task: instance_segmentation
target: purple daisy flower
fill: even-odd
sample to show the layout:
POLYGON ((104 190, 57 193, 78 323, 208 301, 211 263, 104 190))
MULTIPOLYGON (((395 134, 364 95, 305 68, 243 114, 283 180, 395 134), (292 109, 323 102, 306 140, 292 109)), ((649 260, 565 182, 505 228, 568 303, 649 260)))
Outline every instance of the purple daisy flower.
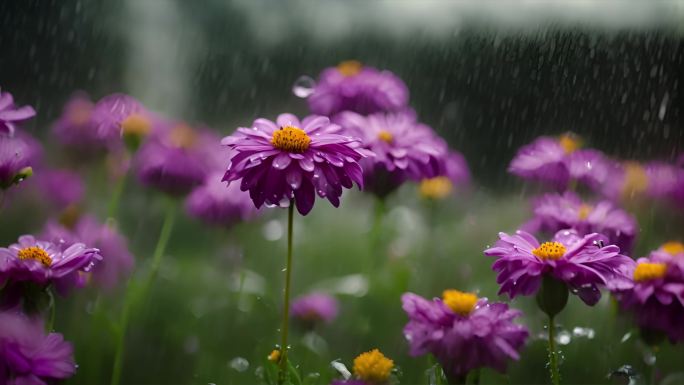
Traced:
POLYGON ((52 127, 52 132, 61 144, 69 147, 90 152, 95 148, 99 149, 107 147, 107 140, 99 134, 92 117, 93 115, 94 105, 87 94, 79 92, 73 95, 63 107, 62 115, 54 123, 52 127))
POLYGON ((62 251, 61 248, 50 242, 37 240, 32 235, 24 235, 19 238, 18 243, 11 245, 7 248, 0 248, 0 283, 9 281, 16 282, 29 281, 41 285, 56 284, 58 290, 63 292, 72 286, 81 283, 79 272, 89 272, 98 260, 102 259, 97 249, 87 247, 82 243, 76 243, 62 251))
POLYGON ((150 132, 153 124, 151 115, 138 100, 128 95, 116 93, 104 97, 96 103, 92 110, 91 117, 92 123, 94 130, 92 134, 88 136, 89 140, 97 142, 104 147, 108 148, 117 147, 121 144, 121 138, 124 133, 134 134, 144 136, 150 132))
POLYGON ((337 317, 339 306, 338 302, 333 296, 320 292, 314 292, 294 299, 290 311, 291 316, 307 324, 311 323, 324 322, 329 323, 337 317))
POLYGON ((50 203, 58 210, 62 210, 71 205, 81 202, 85 194, 85 185, 79 174, 73 171, 66 169, 40 169, 34 173, 34 177, 31 183, 42 199, 50 203))
POLYGON ((610 244, 615 244, 623 251, 630 251, 638 229, 636 220, 627 212, 617 207, 609 201, 602 201, 592 204, 582 202, 578 195, 572 192, 566 192, 562 194, 546 194, 534 200, 533 209, 535 216, 523 229, 530 232, 542 231, 553 234, 563 229, 571 228, 576 230, 580 236, 592 233, 599 233, 607 237, 610 244))
POLYGON ((219 171, 209 174, 205 180, 203 185, 195 188, 189 195, 185 203, 186 209, 189 214, 206 222, 212 224, 226 226, 230 226, 238 222, 249 220, 255 217, 258 212, 251 201, 248 193, 240 190, 240 186, 237 182, 226 185, 222 180, 224 173, 219 171))
POLYGON ((353 112, 343 112, 335 120, 351 134, 357 136, 361 139, 363 147, 375 153, 375 157, 366 159, 361 162, 364 172, 364 184, 368 190, 381 197, 388 195, 408 179, 416 181, 437 176, 442 172, 446 172, 444 161, 446 153, 446 144, 434 132, 431 128, 416 121, 415 114, 410 111, 404 111, 396 113, 378 113, 366 117, 353 112))
POLYGON ((643 330, 660 332, 665 333, 672 342, 684 341, 684 330, 680 322, 684 317, 684 271, 681 258, 684 254, 682 245, 678 244, 679 253, 672 255, 667 249, 675 244, 669 243, 658 250, 651 253, 648 258, 639 258, 632 272, 634 283, 633 288, 617 290, 615 294, 622 307, 634 314, 637 323, 643 330))
POLYGON ((684 186, 684 171, 678 167, 661 162, 651 162, 644 164, 633 161, 613 162, 610 168, 611 178, 607 179, 601 190, 602 194, 613 201, 629 201, 647 198, 677 201, 677 192, 678 186, 684 186))
POLYGON ((342 187, 351 188, 354 182, 361 188, 363 184, 362 169, 358 162, 361 158, 371 155, 368 151, 361 149, 357 139, 338 134, 342 127, 331 123, 327 117, 312 115, 300 120, 292 114, 280 114, 275 122, 265 119, 254 120, 253 128, 239 128, 236 133, 223 139, 222 143, 234 151, 223 180, 231 182, 242 178, 240 190, 249 192, 255 206, 259 209, 264 203, 276 206, 286 205, 293 199, 300 214, 305 215, 313 208, 316 193, 322 198, 327 198, 335 207, 339 206, 342 187))
POLYGON ((535 237, 525 231, 518 231, 513 236, 502 232, 495 246, 484 251, 485 255, 497 257, 491 268, 498 273, 497 281, 501 286, 498 294, 505 293, 511 298, 521 295, 531 295, 537 292, 544 276, 549 276, 558 281, 564 283, 586 303, 591 306, 597 303, 601 295, 599 288, 604 286, 611 290, 631 287, 632 283, 628 271, 634 267, 634 261, 630 258, 620 254, 620 249, 614 245, 607 244, 607 238, 595 233, 579 236, 576 230, 560 230, 551 241, 540 244, 535 237))
POLYGON ((572 179, 584 183, 593 188, 600 186, 607 179, 608 171, 608 165, 602 153, 595 150, 579 150, 580 142, 571 135, 566 134, 557 138, 541 137, 520 149, 509 166, 508 171, 525 179, 536 180, 548 183, 560 190, 565 190, 572 179))
POLYGON ((91 270, 92 283, 107 291, 111 291, 121 283, 132 271, 135 263, 133 255, 129 251, 126 238, 118 232, 115 227, 108 223, 102 224, 90 215, 81 217, 70 229, 55 222, 48 222, 43 232, 42 237, 51 241, 63 250, 69 249, 72 245, 80 243, 89 245, 97 248, 102 258, 91 270))
POLYGON ((519 354, 529 334, 525 326, 514 323, 513 320, 521 315, 521 311, 510 309, 506 303, 491 303, 485 298, 477 298, 476 294, 462 292, 455 290, 446 290, 442 299, 436 298, 431 301, 412 293, 402 294, 402 307, 410 319, 404 330, 404 334, 410 346, 410 355, 417 356, 430 353, 435 356, 451 383, 460 383, 472 369, 484 367, 491 367, 503 373, 509 360, 519 360, 519 354))
POLYGON ((219 146, 219 138, 207 130, 198 131, 183 123, 169 122, 147 139, 138 152, 134 161, 134 165, 139 180, 145 185, 153 187, 169 194, 180 195, 188 193, 195 187, 201 184, 213 166, 215 147, 219 146))
POLYGON ((346 61, 335 67, 327 68, 321 73, 312 94, 308 97, 308 104, 312 113, 327 116, 332 116, 343 111, 352 111, 365 115, 377 112, 400 110, 407 105, 409 97, 408 89, 401 79, 389 71, 381 71, 371 67, 363 66, 359 61, 346 61))
POLYGON ((74 375, 77 369, 73 356, 73 348, 71 344, 65 341, 62 335, 57 333, 45 334, 43 322, 39 319, 29 318, 20 313, 10 312, 1 312, 0 317, 0 377, 0 384, 13 385, 40 385, 51 384, 55 381, 66 379, 74 375))
POLYGON ((0 135, 6 135, 13 136, 17 126, 20 123, 35 116, 36 114, 35 110, 30 106, 17 107, 14 103, 13 95, 8 92, 4 92, 0 91, 0 135))

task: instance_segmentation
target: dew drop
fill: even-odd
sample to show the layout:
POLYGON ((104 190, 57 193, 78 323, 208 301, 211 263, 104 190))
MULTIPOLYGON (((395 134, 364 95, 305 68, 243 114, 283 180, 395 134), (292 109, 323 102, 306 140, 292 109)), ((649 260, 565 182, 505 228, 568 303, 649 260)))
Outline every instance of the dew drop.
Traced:
POLYGON ((313 78, 306 75, 302 75, 295 81, 292 87, 292 91, 294 95, 300 98, 306 98, 310 96, 314 91, 316 84, 313 78))
POLYGON ((233 369, 239 372, 243 372, 249 369, 249 363, 245 358, 241 357, 236 357, 229 362, 229 366, 233 369))

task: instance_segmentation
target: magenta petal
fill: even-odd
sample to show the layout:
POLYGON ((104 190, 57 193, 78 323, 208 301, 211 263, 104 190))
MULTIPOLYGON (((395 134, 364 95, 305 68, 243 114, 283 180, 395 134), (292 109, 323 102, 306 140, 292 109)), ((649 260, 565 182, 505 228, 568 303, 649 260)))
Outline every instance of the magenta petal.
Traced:
POLYGON ((305 157, 301 159, 298 161, 300 166, 304 171, 311 172, 314 170, 314 162, 312 157, 306 156, 305 157))
POLYGON ((287 182, 293 190, 297 190, 301 185, 302 179, 302 172, 297 168, 291 168, 286 171, 286 180, 287 182))
POLYGON ((292 160, 292 159, 287 152, 281 152, 280 154, 276 155, 274 159, 273 160, 273 167, 280 170, 283 170, 288 167, 292 160))

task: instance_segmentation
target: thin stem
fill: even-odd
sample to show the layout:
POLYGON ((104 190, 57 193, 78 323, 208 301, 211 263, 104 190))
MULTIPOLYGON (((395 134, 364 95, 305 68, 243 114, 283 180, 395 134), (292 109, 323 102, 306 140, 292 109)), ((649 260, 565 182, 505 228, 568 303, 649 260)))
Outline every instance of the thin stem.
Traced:
POLYGON ((383 225, 383 221, 386 209, 385 198, 376 198, 374 210, 373 221, 370 236, 371 248, 371 252, 374 257, 372 258, 368 258, 368 264, 367 273, 371 273, 374 267, 374 262, 383 257, 383 253, 381 251, 382 245, 383 225))
POLYGON ((287 360, 288 344, 289 312, 292 262, 292 246, 293 232, 294 200, 291 200, 288 210, 288 220, 287 257, 286 276, 284 296, 284 306, 281 333, 281 352, 280 363, 279 384, 283 384, 287 380, 288 368, 287 360))
POLYGON ((48 321, 46 325, 46 332, 51 333, 54 327, 55 318, 56 314, 56 304, 53 292, 49 286, 46 290, 49 300, 49 316, 48 321))
POLYGON ((556 348, 555 335, 555 327, 554 316, 549 316, 548 335, 549 362, 549 364, 551 381, 553 385, 560 385, 560 376, 558 366, 558 353, 556 348))
POLYGON ((118 208, 119 203, 125 189, 127 178, 127 174, 123 174, 125 175, 120 176, 115 185, 108 205, 107 218, 112 218, 116 219, 118 208))
POLYGON ((123 363, 123 355, 125 348, 125 341, 126 331, 129 320, 132 307, 141 299, 145 297, 146 293, 157 275, 175 220, 176 209, 175 202, 170 201, 153 255, 151 268, 144 280, 142 286, 130 285, 125 298, 121 315, 119 322, 115 357, 110 385, 119 385, 123 363))
POLYGON ((6 191, 4 189, 0 189, 0 210, 1 212, 4 205, 6 195, 6 191))

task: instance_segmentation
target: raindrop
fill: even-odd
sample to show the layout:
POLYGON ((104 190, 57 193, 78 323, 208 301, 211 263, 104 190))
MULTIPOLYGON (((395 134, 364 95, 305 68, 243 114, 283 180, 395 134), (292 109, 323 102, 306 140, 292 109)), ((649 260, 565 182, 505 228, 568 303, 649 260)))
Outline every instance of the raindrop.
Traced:
POLYGON ((229 366, 233 369, 239 372, 243 372, 249 369, 249 363, 245 358, 241 357, 236 357, 229 362, 229 366))
POLYGON ((628 385, 632 385, 636 384, 636 380, 638 376, 638 374, 634 368, 630 365, 622 365, 622 366, 608 374, 608 379, 628 379, 629 381, 628 385))
POLYGON ((292 91, 294 95, 300 98, 306 98, 310 96, 314 91, 316 84, 314 80, 310 76, 304 75, 298 78, 295 82, 292 87, 292 91))
POLYGON ((331 366, 346 380, 350 378, 351 377, 351 373, 343 363, 338 360, 335 360, 331 362, 331 366))
POLYGON ((572 336, 568 331, 564 330, 559 332, 556 338, 557 342, 562 345, 567 345, 571 342, 572 338, 572 336))
POLYGON ((624 343, 629 340, 632 336, 632 331, 628 332, 621 338, 621 343, 624 343))
POLYGON ((589 328, 578 327, 574 327, 572 331, 572 335, 575 337, 583 337, 589 339, 593 339, 595 336, 595 332, 593 329, 589 328))
POLYGON ((283 226, 279 221, 275 220, 270 220, 263 226, 262 233, 265 239, 271 241, 276 241, 282 238, 284 230, 283 231, 283 226))

